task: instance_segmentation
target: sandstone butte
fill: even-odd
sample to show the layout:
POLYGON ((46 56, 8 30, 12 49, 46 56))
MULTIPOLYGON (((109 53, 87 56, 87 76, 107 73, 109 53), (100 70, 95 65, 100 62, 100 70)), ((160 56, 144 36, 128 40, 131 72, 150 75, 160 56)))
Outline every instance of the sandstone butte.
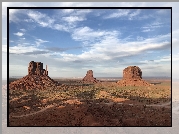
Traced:
POLYGON ((58 86, 59 84, 48 76, 47 66, 46 64, 46 69, 47 70, 43 69, 43 63, 39 62, 37 62, 31 61, 29 64, 28 71, 28 75, 27 75, 22 78, 10 83, 9 85, 9 89, 43 89, 47 87, 49 87, 58 86))
POLYGON ((92 70, 88 70, 86 75, 82 80, 82 82, 86 83, 84 82, 89 83, 96 83, 100 82, 100 81, 93 77, 93 71, 92 70))
POLYGON ((141 69, 137 66, 129 66, 123 70, 123 77, 121 81, 120 79, 117 83, 118 85, 123 86, 148 86, 153 85, 149 83, 142 79, 142 73, 141 69))

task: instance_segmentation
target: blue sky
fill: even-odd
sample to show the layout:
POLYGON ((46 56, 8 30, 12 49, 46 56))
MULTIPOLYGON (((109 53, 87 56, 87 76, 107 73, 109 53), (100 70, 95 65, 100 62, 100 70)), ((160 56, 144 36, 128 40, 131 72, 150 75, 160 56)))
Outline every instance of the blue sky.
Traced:
POLYGON ((44 68, 47 63, 49 70, 49 76, 54 77, 83 77, 86 73, 86 71, 92 69, 95 77, 121 77, 123 69, 128 66, 135 65, 140 67, 143 72, 143 76, 170 76, 171 74, 171 14, 169 9, 162 9, 158 10, 152 9, 83 9, 79 10, 69 9, 31 9, 26 10, 18 9, 10 9, 10 21, 9 26, 10 30, 9 34, 10 34, 9 42, 10 46, 9 51, 10 53, 9 58, 10 76, 25 76, 27 73, 27 66, 30 61, 39 61, 44 63, 44 68))
POLYGON ((49 75, 52 77, 81 77, 85 75, 86 71, 92 69, 96 77, 118 77, 122 76, 122 71, 125 67, 133 65, 139 66, 142 70, 144 76, 171 76, 171 50, 171 13, 169 9, 162 9, 158 10, 154 9, 10 9, 9 38, 9 42, 10 46, 9 51, 10 53, 9 58, 10 76, 26 75, 28 63, 33 60, 43 62, 45 66, 47 63, 49 70, 49 75))

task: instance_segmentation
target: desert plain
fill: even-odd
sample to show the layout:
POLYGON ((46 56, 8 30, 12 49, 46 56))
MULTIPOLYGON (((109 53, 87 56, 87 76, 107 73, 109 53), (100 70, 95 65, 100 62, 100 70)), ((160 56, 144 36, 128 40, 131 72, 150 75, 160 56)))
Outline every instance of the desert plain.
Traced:
MULTIPOLYGON (((81 79, 53 79, 60 85, 55 87, 48 87, 45 89, 29 89, 9 90, 9 126, 171 126, 171 80, 167 79, 151 79, 145 80, 153 85, 149 86, 126 86, 122 87, 116 83, 118 80, 103 80, 99 83, 80 83, 81 79)), ((9 83, 18 79, 9 79, 9 83)))

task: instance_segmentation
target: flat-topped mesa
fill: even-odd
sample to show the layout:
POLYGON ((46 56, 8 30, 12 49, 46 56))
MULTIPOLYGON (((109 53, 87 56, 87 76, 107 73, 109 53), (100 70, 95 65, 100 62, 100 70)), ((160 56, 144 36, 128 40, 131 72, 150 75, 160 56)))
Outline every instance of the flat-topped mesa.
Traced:
POLYGON ((137 66, 130 66, 126 68, 123 70, 123 76, 122 80, 118 81, 117 84, 119 84, 121 86, 148 86, 152 85, 144 80, 142 80, 142 73, 141 69, 137 66))
POLYGON ((28 71, 28 75, 48 75, 47 66, 46 64, 46 69, 47 70, 43 69, 43 63, 39 62, 30 61, 32 62, 29 63, 28 71))
POLYGON ((97 79, 93 77, 93 72, 94 71, 91 70, 87 71, 87 72, 86 76, 81 80, 84 82, 96 83, 100 81, 98 80, 97 79))

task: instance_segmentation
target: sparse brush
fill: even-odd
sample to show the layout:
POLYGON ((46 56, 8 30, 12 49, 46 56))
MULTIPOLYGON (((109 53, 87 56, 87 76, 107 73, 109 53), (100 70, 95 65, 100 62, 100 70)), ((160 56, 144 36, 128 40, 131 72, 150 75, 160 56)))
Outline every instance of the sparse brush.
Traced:
POLYGON ((71 85, 65 85, 57 87, 47 87, 43 90, 39 89, 33 89, 25 90, 27 89, 17 90, 9 90, 10 101, 11 100, 15 99, 13 98, 18 98, 22 96, 36 96, 39 100, 48 99, 49 103, 53 103, 53 101, 57 102, 61 102, 62 100, 66 100, 70 98, 78 98, 84 100, 97 100, 102 99, 107 101, 116 98, 123 98, 128 99, 133 101, 137 101, 143 104, 152 104, 162 102, 166 102, 171 100, 170 85, 171 84, 165 85, 166 83, 162 85, 156 85, 151 88, 150 86, 150 88, 143 86, 139 87, 135 86, 125 86, 127 87, 114 86, 114 83, 108 83, 106 84, 95 84, 71 85))

